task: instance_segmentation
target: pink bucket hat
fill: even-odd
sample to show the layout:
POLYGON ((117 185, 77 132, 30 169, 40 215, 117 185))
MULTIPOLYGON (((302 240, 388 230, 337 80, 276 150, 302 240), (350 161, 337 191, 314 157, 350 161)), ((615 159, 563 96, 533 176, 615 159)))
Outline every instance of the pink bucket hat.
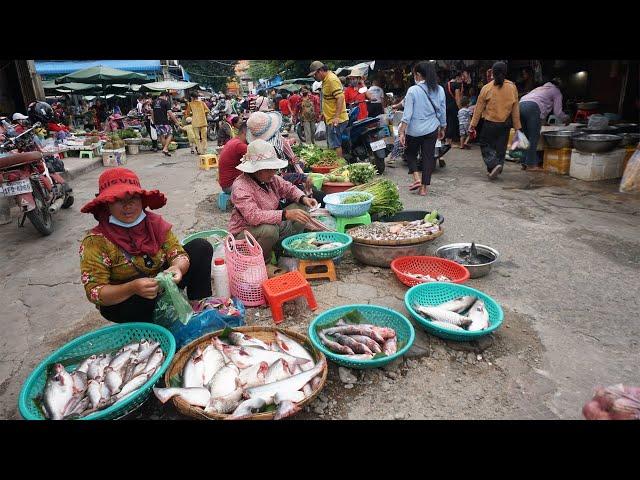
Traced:
POLYGON ((250 142, 257 139, 268 140, 274 136, 280 130, 282 123, 282 117, 280 113, 276 112, 262 112, 258 111, 251 114, 247 122, 247 140, 250 142))

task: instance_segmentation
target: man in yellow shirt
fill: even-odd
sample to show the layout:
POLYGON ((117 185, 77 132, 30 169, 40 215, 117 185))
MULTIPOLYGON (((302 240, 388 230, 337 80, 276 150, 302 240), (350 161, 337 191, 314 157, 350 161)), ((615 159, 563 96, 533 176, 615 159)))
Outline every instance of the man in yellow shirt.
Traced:
POLYGON ((193 91, 190 95, 190 102, 188 102, 184 115, 192 118, 192 126, 196 141, 196 149, 198 154, 203 155, 207 153, 207 118, 206 114, 210 111, 206 104, 202 101, 198 99, 198 95, 193 91))
POLYGON ((314 61, 310 66, 310 72, 307 76, 313 76, 315 80, 322 82, 322 112, 326 126, 327 132, 327 143, 330 148, 334 148, 339 156, 342 157, 342 135, 346 128, 348 121, 348 115, 346 109, 344 92, 342 84, 334 72, 330 71, 326 65, 319 61, 314 61))

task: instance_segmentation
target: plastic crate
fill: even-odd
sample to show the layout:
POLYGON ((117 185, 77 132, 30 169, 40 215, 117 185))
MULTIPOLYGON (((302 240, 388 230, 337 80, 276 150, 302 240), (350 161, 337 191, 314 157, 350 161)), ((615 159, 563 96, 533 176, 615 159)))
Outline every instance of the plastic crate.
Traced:
POLYGON ((572 152, 569 176, 585 181, 596 181, 620 178, 623 173, 623 165, 626 151, 623 147, 606 153, 582 153, 573 148, 572 152))
POLYGON ((546 172, 564 175, 569 174, 571 161, 572 150, 571 148, 551 149, 548 148, 544 150, 543 165, 544 172, 546 172))

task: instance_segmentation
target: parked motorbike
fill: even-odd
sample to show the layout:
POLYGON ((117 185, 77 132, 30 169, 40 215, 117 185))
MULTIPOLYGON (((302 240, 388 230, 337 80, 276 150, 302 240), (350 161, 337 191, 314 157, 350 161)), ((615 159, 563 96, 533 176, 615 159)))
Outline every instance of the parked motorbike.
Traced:
POLYGON ((393 145, 387 145, 384 139, 387 135, 387 126, 380 126, 380 121, 378 117, 366 118, 362 120, 356 121, 360 108, 356 105, 349 110, 348 117, 349 115, 348 123, 342 138, 342 144, 343 156, 348 163, 363 162, 370 162, 375 166, 379 174, 383 173, 385 169, 385 157, 393 150, 393 145))
POLYGON ((0 145, 0 197, 11 197, 22 210, 23 216, 19 226, 23 227, 26 217, 42 235, 49 235, 54 231, 52 215, 62 208, 69 208, 74 202, 74 198, 71 194, 72 190, 58 172, 65 170, 61 161, 51 156, 45 157, 33 139, 33 131, 41 125, 37 122, 33 127, 14 137, 10 138, 0 145), (18 149, 18 153, 11 152, 18 149))
POLYGON ((217 141, 217 133, 219 126, 220 122, 224 116, 224 111, 221 111, 217 108, 215 108, 207 114, 207 120, 208 126, 207 133, 207 137, 209 141, 217 141))

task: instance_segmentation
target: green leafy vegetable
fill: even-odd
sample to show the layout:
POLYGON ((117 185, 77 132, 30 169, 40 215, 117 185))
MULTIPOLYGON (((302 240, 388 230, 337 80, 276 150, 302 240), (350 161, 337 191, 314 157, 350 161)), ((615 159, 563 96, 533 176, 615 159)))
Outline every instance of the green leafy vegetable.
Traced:
POLYGON ((397 185, 391 181, 386 179, 376 179, 368 183, 350 188, 348 191, 362 191, 370 193, 374 196, 371 207, 370 213, 375 213, 384 216, 391 216, 403 210, 403 205, 401 201, 397 185))
POLYGON ((438 214, 437 210, 435 210, 425 215, 424 220, 424 222, 426 222, 434 224, 437 222, 438 214))
POLYGON ((362 324, 360 323, 366 322, 366 318, 356 309, 355 309, 350 312, 344 315, 343 318, 347 323, 358 324, 362 324))
POLYGON ((361 203, 366 202, 370 200, 369 196, 363 193, 357 193, 347 197, 342 200, 341 204, 348 204, 361 203))

